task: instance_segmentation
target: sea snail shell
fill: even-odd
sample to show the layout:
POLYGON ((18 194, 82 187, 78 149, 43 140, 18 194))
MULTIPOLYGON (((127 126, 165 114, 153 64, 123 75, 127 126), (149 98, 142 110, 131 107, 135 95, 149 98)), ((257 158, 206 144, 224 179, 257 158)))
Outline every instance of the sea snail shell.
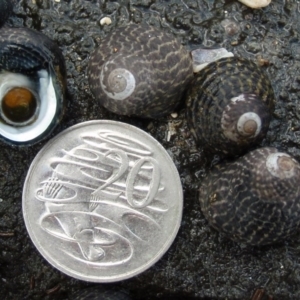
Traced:
POLYGON ((197 74, 187 93, 187 118, 188 124, 192 132, 198 143, 202 145, 211 152, 231 156, 240 154, 250 147, 260 142, 266 134, 274 107, 274 93, 270 82, 266 74, 255 63, 242 58, 232 57, 227 57, 211 63, 197 74))
POLYGON ((31 144, 40 140, 45 137, 51 132, 62 116, 64 103, 65 81, 66 74, 64 60, 61 52, 57 45, 50 39, 41 33, 25 28, 3 28, 0 32, 0 137, 8 142, 18 144, 31 144))
POLYGON ((299 186, 300 174, 300 165, 297 161, 287 154, 279 152, 274 148, 265 147, 250 152, 233 162, 217 165, 204 180, 200 190, 200 198, 201 208, 205 216, 211 225, 218 230, 224 233, 230 238, 236 241, 253 245, 262 245, 274 243, 284 239, 294 233, 300 224, 300 190, 299 186))
POLYGON ((131 24, 125 27, 119 28, 102 40, 100 45, 91 56, 88 71, 89 84, 93 94, 105 108, 117 114, 137 116, 147 118, 157 118, 172 112, 180 101, 186 86, 192 78, 193 74, 191 56, 175 38, 167 33, 145 24, 131 24))

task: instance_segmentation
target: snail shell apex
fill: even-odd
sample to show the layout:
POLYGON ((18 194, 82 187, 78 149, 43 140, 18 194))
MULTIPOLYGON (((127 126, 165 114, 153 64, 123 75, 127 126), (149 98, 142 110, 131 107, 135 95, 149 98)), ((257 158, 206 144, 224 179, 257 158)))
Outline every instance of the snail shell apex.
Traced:
POLYGON ((264 245, 278 242, 292 235, 300 225, 300 191, 299 187, 300 171, 300 166, 298 162, 287 154, 279 152, 274 148, 265 147, 250 152, 233 162, 217 165, 208 175, 204 180, 200 190, 200 202, 202 211, 209 222, 213 227, 220 231, 233 240, 244 243, 254 245, 264 245))
POLYGON ((178 104, 187 85, 193 77, 192 62, 190 55, 174 37, 167 33, 145 24, 132 24, 119 28, 102 40, 100 46, 92 53, 89 64, 88 71, 89 85, 94 96, 107 109, 115 113, 123 115, 130 115, 148 118, 157 118, 172 112, 178 104))
POLYGON ((250 147, 258 143, 263 139, 267 132, 271 116, 274 109, 274 102, 275 96, 270 82, 264 71, 258 67, 255 63, 242 58, 232 57, 227 57, 211 63, 196 75, 194 80, 190 86, 187 93, 187 116, 188 124, 197 142, 212 152, 229 156, 232 156, 240 154, 250 147))
POLYGON ((32 144, 46 137, 51 132, 62 116, 64 105, 65 81, 66 73, 63 55, 55 42, 40 32, 25 28, 5 28, 0 31, 0 137, 6 141, 18 144, 32 144))

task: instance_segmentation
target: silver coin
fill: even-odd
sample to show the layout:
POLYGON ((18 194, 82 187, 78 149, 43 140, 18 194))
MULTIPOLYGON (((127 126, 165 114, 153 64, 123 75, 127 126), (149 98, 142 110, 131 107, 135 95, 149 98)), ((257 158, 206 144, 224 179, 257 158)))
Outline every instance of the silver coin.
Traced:
POLYGON ((142 130, 130 125, 113 121, 89 121, 74 126, 66 130, 47 143, 34 159, 27 175, 23 191, 23 214, 28 232, 34 244, 47 261, 62 272, 79 279, 95 282, 113 282, 129 278, 142 272, 157 262, 168 249, 175 238, 181 222, 183 202, 182 186, 176 167, 165 149, 153 138, 142 130))

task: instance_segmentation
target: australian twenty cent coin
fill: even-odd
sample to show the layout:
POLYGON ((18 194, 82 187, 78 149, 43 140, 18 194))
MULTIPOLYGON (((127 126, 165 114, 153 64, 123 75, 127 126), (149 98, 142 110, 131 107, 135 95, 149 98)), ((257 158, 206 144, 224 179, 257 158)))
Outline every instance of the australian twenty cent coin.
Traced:
POLYGON ((23 213, 26 226, 33 243, 48 262, 61 271, 78 279, 95 282, 112 282, 129 278, 146 270, 162 257, 174 240, 181 222, 183 202, 182 187, 177 170, 165 149, 153 138, 143 131, 133 126, 119 122, 102 120, 81 123, 66 130, 47 143, 33 161, 26 178, 23 191, 23 213))

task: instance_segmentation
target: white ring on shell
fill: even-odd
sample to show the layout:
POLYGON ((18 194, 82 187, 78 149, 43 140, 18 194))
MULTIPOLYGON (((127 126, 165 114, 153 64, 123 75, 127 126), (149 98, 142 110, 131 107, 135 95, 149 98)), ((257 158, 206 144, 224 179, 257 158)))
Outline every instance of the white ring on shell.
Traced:
POLYGON ((269 172, 274 176, 282 179, 286 178, 290 178, 294 176, 295 174, 295 168, 286 171, 279 168, 278 163, 278 159, 281 157, 285 157, 289 158, 294 161, 290 155, 283 153, 279 152, 277 153, 273 153, 268 156, 266 162, 266 166, 269 172))
POLYGON ((251 138, 255 137, 260 133, 261 129, 261 124, 262 122, 260 116, 253 112, 248 112, 241 115, 238 121, 231 119, 230 112, 233 107, 240 102, 243 102, 247 100, 255 97, 255 95, 249 94, 246 96, 245 94, 241 94, 237 96, 230 99, 230 103, 226 106, 222 114, 221 121, 221 127, 225 136, 230 140, 236 142, 240 140, 242 136, 251 138), (250 135, 245 132, 241 127, 249 120, 253 120, 257 123, 257 128, 254 135, 250 135))
MULTIPOLYGON (((135 78, 133 74, 129 71, 123 68, 117 68, 112 71, 108 76, 108 80, 112 80, 115 78, 119 77, 120 80, 124 80, 126 81, 126 85, 123 90, 122 90, 118 92, 111 92, 112 87, 108 87, 104 84, 103 80, 105 75, 106 70, 107 72, 107 68, 104 64, 104 66, 101 71, 100 78, 100 83, 103 90, 108 97, 115 100, 123 100, 127 98, 134 92, 136 84, 135 78)), ((117 90, 120 86, 114 86, 117 90)))
POLYGON ((253 112, 246 112, 248 113, 244 113, 238 120, 237 125, 237 129, 239 133, 243 136, 248 136, 255 137, 260 133, 261 129, 261 119, 258 114, 257 114, 253 112), (244 126, 247 121, 251 121, 250 120, 254 121, 257 125, 257 127, 255 133, 251 135, 244 131, 244 126))
POLYGON ((31 81, 29 77, 22 74, 18 74, 9 72, 0 73, 0 103, 7 91, 15 87, 22 87, 27 88, 37 95, 38 108, 36 110, 33 121, 23 126, 13 126, 0 121, 0 135, 11 141, 20 142, 25 142, 33 140, 44 133, 52 122, 55 116, 57 108, 57 102, 56 95, 51 76, 45 69, 38 72, 39 80, 38 87, 31 81))

